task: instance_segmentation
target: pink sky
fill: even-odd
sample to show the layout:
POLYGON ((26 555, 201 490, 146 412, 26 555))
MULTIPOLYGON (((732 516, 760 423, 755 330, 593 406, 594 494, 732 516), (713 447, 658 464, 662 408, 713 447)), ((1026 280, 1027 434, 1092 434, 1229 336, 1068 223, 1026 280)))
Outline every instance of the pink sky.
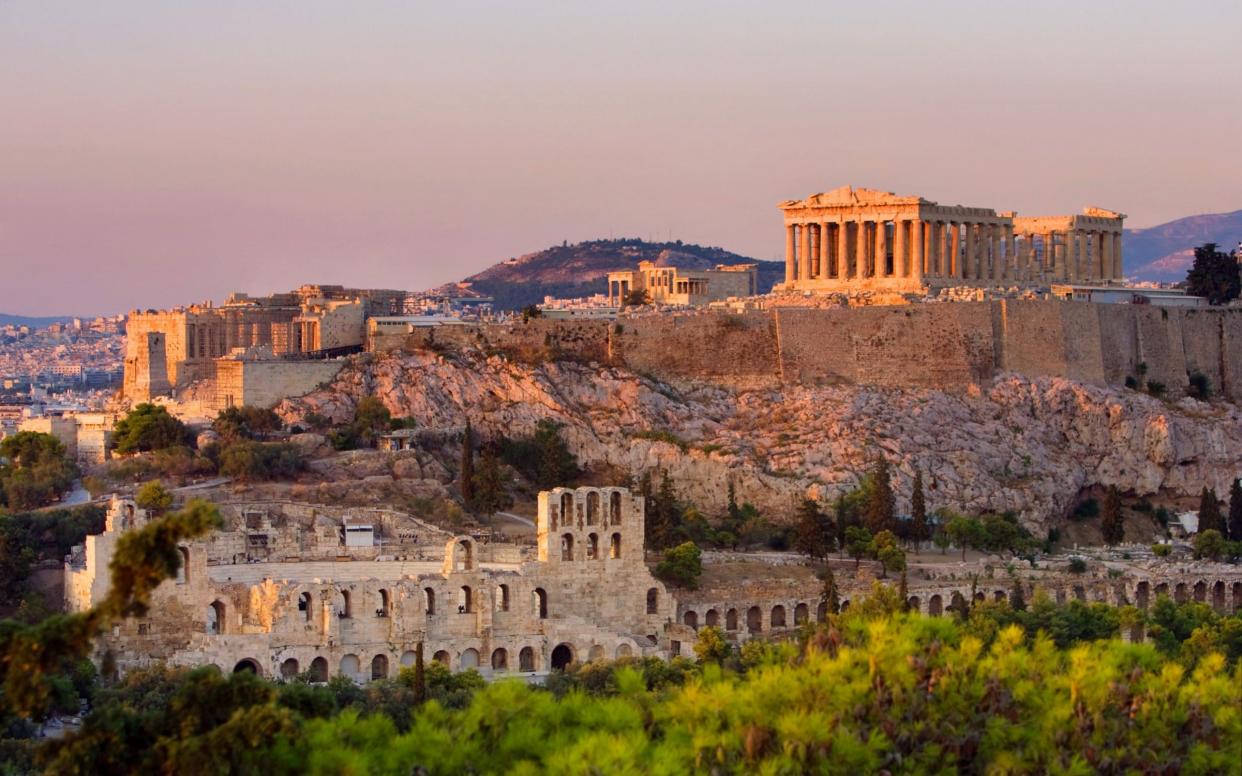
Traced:
POLYGON ((552 244, 613 235, 683 239, 772 260, 783 250, 778 201, 850 184, 1029 214, 1067 212, 1092 204, 1128 212, 1135 227, 1186 215, 1242 209, 1242 74, 1234 33, 1242 27, 1242 3, 1066 2, 823 3, 644 2, 419 4, 402 2, 39 2, 0 4, 0 313, 95 314, 221 297, 233 288, 260 294, 314 281, 417 289, 462 277, 500 260, 552 244))

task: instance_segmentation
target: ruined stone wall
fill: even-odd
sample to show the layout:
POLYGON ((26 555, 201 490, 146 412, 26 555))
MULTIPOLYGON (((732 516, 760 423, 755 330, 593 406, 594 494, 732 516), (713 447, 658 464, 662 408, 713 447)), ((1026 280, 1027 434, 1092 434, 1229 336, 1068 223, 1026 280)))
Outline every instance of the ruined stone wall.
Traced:
POLYGON ((213 409, 219 410, 229 406, 244 405, 269 408, 286 398, 301 396, 313 390, 320 384, 328 382, 338 373, 345 363, 343 359, 296 361, 250 361, 222 359, 214 362, 215 401, 213 409))

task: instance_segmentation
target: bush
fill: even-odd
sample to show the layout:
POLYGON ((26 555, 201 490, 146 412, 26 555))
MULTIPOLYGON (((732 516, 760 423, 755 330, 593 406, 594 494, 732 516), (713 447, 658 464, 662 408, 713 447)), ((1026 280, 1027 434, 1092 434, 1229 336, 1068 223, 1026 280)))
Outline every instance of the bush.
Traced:
POLYGON ((0 440, 0 507, 16 511, 34 509, 49 504, 70 488, 78 473, 78 469, 59 440, 50 434, 24 431, 0 440))
POLYGON ((1080 557, 1074 557, 1069 560, 1067 568, 1072 573, 1078 574, 1085 573, 1087 569, 1087 563, 1085 559, 1080 557))
POLYGON ((1166 387, 1163 382, 1155 381, 1149 381, 1147 384, 1147 390, 1150 395, 1157 398, 1163 397, 1166 392, 1166 387))
POLYGON ((222 452, 220 460, 220 474, 243 481, 262 481, 286 479, 293 477, 305 470, 306 462, 298 448, 290 443, 264 443, 247 441, 232 444, 222 452))
POLYGON ((1168 557, 1171 553, 1172 547, 1168 544, 1159 543, 1151 546, 1151 549, 1154 555, 1161 558, 1168 557))
POLYGON ((702 572, 701 551, 693 542, 685 542, 665 551, 663 558, 657 566, 654 573, 658 578, 676 585, 690 589, 696 589, 702 572))
POLYGON ((189 429, 162 406, 148 403, 143 403, 138 405, 116 424, 113 436, 115 450, 122 454, 160 450, 168 448, 189 445, 191 440, 189 429))

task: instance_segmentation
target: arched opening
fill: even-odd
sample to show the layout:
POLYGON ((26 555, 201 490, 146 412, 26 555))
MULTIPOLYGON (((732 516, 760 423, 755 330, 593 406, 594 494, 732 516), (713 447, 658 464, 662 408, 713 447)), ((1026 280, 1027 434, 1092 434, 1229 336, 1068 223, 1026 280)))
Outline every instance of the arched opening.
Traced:
POLYGON ((816 618, 817 622, 824 622, 827 618, 828 607, 826 602, 822 601, 818 603, 816 611, 816 618))
POLYGON ((777 605, 772 608, 770 622, 772 628, 782 627, 786 627, 786 613, 785 608, 781 605, 777 605))
POLYGON ((388 675, 388 658, 384 655, 378 654, 373 657, 371 664, 371 680, 373 681, 386 679, 388 675))
POLYGON ((586 556, 588 560, 595 560, 599 559, 599 540, 597 535, 593 533, 588 535, 586 556))
POLYGON ((1145 610, 1148 608, 1150 595, 1150 584, 1146 581, 1140 581, 1136 587, 1136 603, 1139 608, 1145 610))
POLYGON ((709 609, 705 615, 705 625, 711 627, 718 627, 720 618, 719 613, 716 609, 709 609))
POLYGON ((385 588, 378 591, 379 605, 376 611, 376 616, 382 618, 386 618, 390 616, 391 612, 391 601, 389 593, 385 588))
POLYGON ((462 652, 459 663, 461 670, 477 669, 479 665, 479 652, 471 647, 462 652))
POLYGON ((762 617, 760 608, 757 606, 753 606, 748 609, 746 617, 747 627, 748 632, 753 633, 757 633, 762 631, 762 617))
POLYGON ((599 522, 600 504, 600 497, 598 491, 589 491, 586 497, 586 525, 595 525, 599 522))
POLYGON ((225 632, 226 614, 226 607, 222 602, 217 600, 212 603, 208 608, 207 614, 206 631, 209 634, 221 634, 225 632))
POLYGON ((459 591, 458 608, 458 613, 471 613, 474 611, 473 600, 473 590, 468 586, 462 586, 459 591))
POLYGON ((530 647, 523 647, 519 653, 519 670, 522 672, 533 672, 536 670, 535 663, 535 655, 534 650, 530 647))
POLYGON ((795 625, 803 625, 808 622, 809 614, 808 606, 804 603, 800 603, 795 607, 794 616, 795 625))
POLYGON ((342 657, 339 664, 339 670, 340 674, 356 682, 361 680, 360 673, 360 660, 358 656, 353 654, 347 654, 342 657))
POLYGON ((417 653, 412 650, 407 650, 402 653, 399 663, 403 667, 408 667, 416 665, 417 661, 417 653))
POLYGON ((1223 581, 1218 580, 1212 587, 1212 606, 1218 612, 1222 613, 1226 611, 1225 591, 1225 585, 1223 581))
POLYGON ((934 594, 929 598, 928 605, 928 614, 934 616, 940 616, 943 612, 943 602, 941 596, 938 594, 934 594))
POLYGON ((239 673, 248 672, 256 675, 260 673, 258 662, 251 658, 247 658, 237 662, 233 670, 233 673, 239 673))
POLYGON ((448 652, 444 650, 438 650, 433 655, 432 660, 445 666, 450 666, 450 656, 448 652))
POLYGON ((849 608, 850 604, 849 599, 843 599, 840 603, 840 611, 845 612, 849 608))
POLYGON ((949 609, 952 611, 965 615, 968 610, 968 607, 964 596, 958 591, 954 591, 951 595, 949 609))
POLYGON ((497 607, 499 611, 505 612, 509 611, 510 605, 510 587, 506 584, 502 584, 498 586, 497 597, 497 607))
POLYGON ((595 662, 604 660, 606 657, 605 649, 602 645, 596 644, 590 648, 588 655, 588 662, 595 662))
POLYGON ((683 615, 683 623, 689 627, 697 629, 698 623, 697 613, 693 611, 686 611, 683 615))
POLYGON ((316 657, 310 665, 309 674, 310 681, 318 683, 324 683, 328 681, 328 664, 326 659, 322 657, 316 657))
POLYGON ((435 591, 430 587, 424 588, 425 604, 425 610, 427 615, 433 615, 436 613, 435 598, 435 591))
POLYGON ((184 547, 178 547, 178 551, 180 560, 177 571, 176 580, 176 584, 185 584, 189 582, 189 559, 190 557, 188 549, 184 547))
POLYGON ((1206 602, 1207 596, 1207 584, 1201 580, 1196 582, 1193 588, 1193 594, 1195 602, 1206 602))
POLYGON ((561 561, 573 561, 573 553, 574 537, 570 534, 563 534, 561 538, 561 561))
POLYGON ((307 592, 303 592, 299 597, 298 602, 298 611, 302 613, 305 622, 313 622, 313 597, 311 593, 307 592))
POLYGON ((453 567, 455 571, 466 571, 474 568, 473 549, 473 544, 471 541, 462 539, 455 542, 453 552, 453 567))
POLYGON ((613 559, 617 559, 621 558, 621 533, 612 533, 610 540, 610 547, 609 556, 613 559))
POLYGON ((280 671, 282 679, 293 679, 299 674, 299 664, 296 659, 290 658, 283 661, 281 665, 280 671))
POLYGON ((725 623, 725 627, 727 631, 736 631, 738 628, 738 614, 736 608, 731 608, 726 612, 725 623))
POLYGON ((996 590, 993 594, 993 600, 999 602, 1007 600, 1007 596, 1005 591, 1001 590, 996 590))
POLYGON ((621 492, 614 491, 610 495, 610 525, 621 525, 621 492))
POLYGON ((658 588, 649 588, 646 595, 646 614, 658 614, 659 597, 658 588))
POLYGON ((493 651, 491 658, 491 667, 493 671, 508 671, 507 652, 504 648, 498 648, 493 651))
POLYGON ((1183 582, 1178 582, 1174 590, 1174 600, 1179 603, 1184 603, 1188 601, 1188 590, 1187 585, 1183 582))
POLYGON ((629 644, 623 643, 618 645, 615 651, 615 657, 618 659, 628 658, 632 656, 632 650, 629 644))
POLYGON ((351 603, 351 596, 348 590, 341 589, 337 591, 335 602, 338 618, 348 618, 352 616, 351 603))
POLYGON ((536 588, 533 592, 533 612, 539 619, 546 619, 548 610, 547 595, 545 591, 541 588, 536 588))
POLYGON ((551 655, 551 666, 553 670, 563 671, 574 662, 574 655, 572 647, 565 643, 561 643, 554 648, 551 655))
POLYGON ((1066 601, 1066 595, 1064 589, 1058 587, 1055 592, 1055 599, 1057 604, 1060 605, 1064 604, 1066 601))
POLYGON ((1113 605, 1120 607, 1128 605, 1129 603, 1125 586, 1121 584, 1115 585, 1113 590, 1114 596, 1113 605))
POLYGON ((561 495, 560 503, 561 507, 560 511, 561 515, 561 525, 565 527, 572 527, 573 523, 573 493, 567 492, 561 495))
POLYGON ((973 599, 974 602, 982 602, 986 600, 986 595, 981 591, 979 591, 974 594, 973 599))
POLYGON ((1234 611, 1242 611, 1242 582, 1234 582, 1231 586, 1233 607, 1234 611))

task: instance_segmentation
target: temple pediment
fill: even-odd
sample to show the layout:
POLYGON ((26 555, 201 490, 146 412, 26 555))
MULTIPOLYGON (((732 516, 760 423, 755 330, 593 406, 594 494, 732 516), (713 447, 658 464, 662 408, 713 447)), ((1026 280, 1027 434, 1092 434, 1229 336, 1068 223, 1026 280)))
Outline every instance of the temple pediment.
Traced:
POLYGON ((936 204, 920 197, 900 196, 892 192, 848 186, 844 186, 833 190, 812 195, 803 200, 786 200, 777 206, 782 209, 792 209, 812 207, 856 206, 868 206, 936 204))
POLYGON ((1087 216, 1117 219, 1125 219, 1127 214, 1096 207, 1084 207, 1083 214, 1087 216))

